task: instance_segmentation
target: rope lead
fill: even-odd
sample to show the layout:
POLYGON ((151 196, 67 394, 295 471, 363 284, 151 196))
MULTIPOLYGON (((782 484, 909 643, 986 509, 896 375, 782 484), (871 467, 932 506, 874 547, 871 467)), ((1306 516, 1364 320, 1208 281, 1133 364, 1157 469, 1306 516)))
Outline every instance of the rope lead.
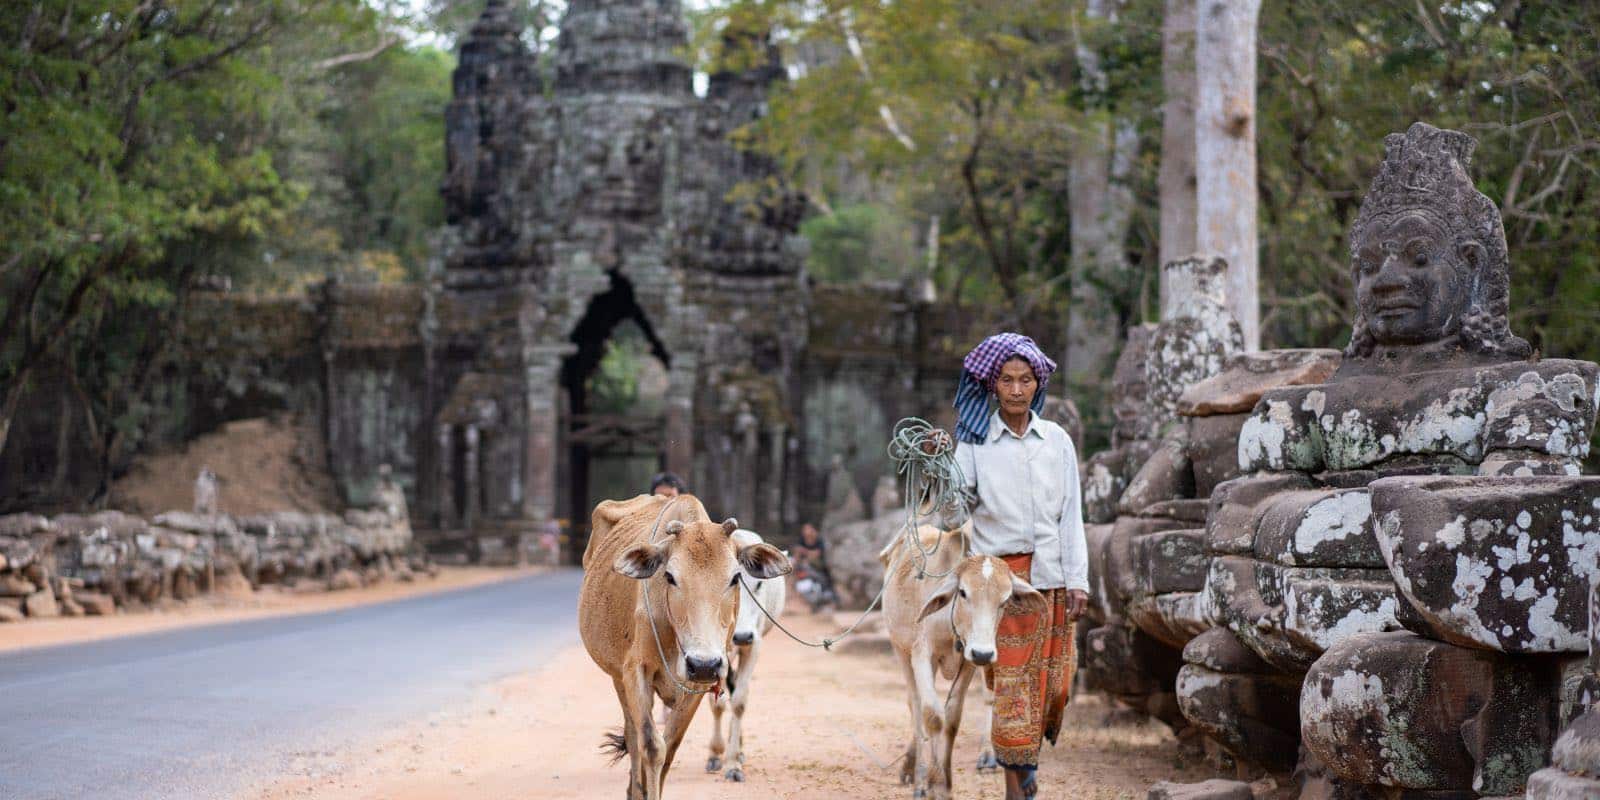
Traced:
MULTIPOLYGON (((917 559, 917 579, 947 577, 954 569, 939 573, 927 572, 928 559, 935 556, 944 543, 945 533, 943 526, 932 548, 924 551, 917 533, 919 518, 938 514, 945 518, 957 518, 965 515, 970 507, 971 497, 962 471, 954 456, 955 443, 947 433, 921 418, 907 416, 895 424, 886 452, 904 483, 904 506, 906 519, 897 535, 904 536, 908 545, 905 551, 917 559)), ((803 646, 819 647, 830 653, 833 645, 851 635, 883 599, 886 583, 857 619, 835 636, 812 642, 801 638, 786 628, 755 598, 755 594, 745 585, 742 571, 739 580, 748 597, 772 624, 790 638, 803 646)))

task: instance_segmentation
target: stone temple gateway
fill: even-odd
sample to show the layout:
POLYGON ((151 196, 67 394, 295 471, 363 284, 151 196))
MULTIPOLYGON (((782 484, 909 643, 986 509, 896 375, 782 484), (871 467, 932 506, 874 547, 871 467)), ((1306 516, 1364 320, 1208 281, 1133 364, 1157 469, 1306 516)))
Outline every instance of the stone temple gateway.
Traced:
POLYGON ((796 410, 791 402, 806 341, 807 291, 797 230, 804 199, 782 188, 771 162, 730 145, 726 135, 763 113, 767 85, 782 74, 774 57, 743 72, 714 74, 705 99, 693 94, 691 70, 679 54, 687 45, 686 23, 676 2, 575 2, 568 5, 556 51, 553 81, 545 86, 503 3, 491 2, 463 45, 447 119, 448 172, 444 187, 450 231, 442 253, 428 383, 438 398, 429 469, 416 475, 418 502, 441 530, 520 529, 555 517, 586 517, 588 460, 612 440, 656 448, 667 468, 707 485, 709 454, 733 481, 712 481, 726 494, 707 498, 726 508, 764 509, 762 521, 773 522, 794 496, 784 496, 796 410), (638 325, 669 377, 660 417, 603 419, 591 414, 584 386, 614 329, 623 321, 638 325))

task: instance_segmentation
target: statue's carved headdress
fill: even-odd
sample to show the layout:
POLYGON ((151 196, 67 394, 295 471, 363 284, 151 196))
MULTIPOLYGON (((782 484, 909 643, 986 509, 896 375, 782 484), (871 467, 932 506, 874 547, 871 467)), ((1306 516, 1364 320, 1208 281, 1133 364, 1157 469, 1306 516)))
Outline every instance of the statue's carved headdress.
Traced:
MULTIPOLYGON (((1420 213, 1440 226, 1451 238, 1451 246, 1474 241, 1482 246, 1483 257, 1463 268, 1476 270, 1463 278, 1470 281, 1468 306, 1453 333, 1464 350, 1521 357, 1532 351, 1527 342, 1511 333, 1507 319, 1509 300, 1509 256, 1500 213, 1492 201, 1476 189, 1467 171, 1476 140, 1464 133, 1436 128, 1417 121, 1404 134, 1394 133, 1385 137, 1385 155, 1348 237, 1354 270, 1357 246, 1369 230, 1406 213, 1420 213)), ((1347 356, 1370 356, 1374 343, 1364 313, 1358 309, 1347 356)))

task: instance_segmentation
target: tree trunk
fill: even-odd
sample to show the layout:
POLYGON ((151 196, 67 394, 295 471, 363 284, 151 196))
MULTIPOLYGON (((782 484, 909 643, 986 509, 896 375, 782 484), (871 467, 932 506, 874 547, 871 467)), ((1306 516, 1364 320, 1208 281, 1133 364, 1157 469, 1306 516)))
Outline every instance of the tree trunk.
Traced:
POLYGON ((1261 0, 1198 0, 1196 51, 1198 102, 1195 133, 1197 160, 1197 250, 1223 256, 1228 264, 1228 302, 1243 329, 1246 350, 1260 348, 1258 283, 1256 127, 1256 29, 1261 0))
MULTIPOLYGON (((1159 198, 1159 260, 1161 265, 1190 256, 1196 252, 1196 219, 1197 209, 1195 115, 1196 78, 1195 65, 1195 22, 1196 0, 1167 0, 1162 34, 1163 38, 1162 74, 1165 98, 1162 113, 1162 149, 1158 180, 1159 198)), ((1176 304, 1173 290, 1163 270, 1160 285, 1161 320, 1171 319, 1176 304)))
MULTIPOLYGON (((1112 293, 1128 267, 1123 247, 1135 202, 1128 182, 1137 148, 1137 132, 1128 120, 1115 119, 1091 107, 1089 124, 1079 131, 1070 154, 1068 181, 1069 207, 1069 233, 1073 264, 1070 317, 1068 321, 1067 352, 1061 365, 1071 386, 1097 385, 1108 375, 1120 334, 1112 293)), ((1098 53, 1080 44, 1076 54, 1084 85, 1091 96, 1098 96, 1105 88, 1106 77, 1098 53)), ((1094 20, 1112 21, 1120 4, 1112 0, 1090 0, 1085 15, 1094 20)))
POLYGON ((27 384, 29 370, 25 368, 14 375, 11 381, 4 389, 4 396, 0 400, 0 454, 3 454, 7 443, 9 430, 19 408, 27 384))

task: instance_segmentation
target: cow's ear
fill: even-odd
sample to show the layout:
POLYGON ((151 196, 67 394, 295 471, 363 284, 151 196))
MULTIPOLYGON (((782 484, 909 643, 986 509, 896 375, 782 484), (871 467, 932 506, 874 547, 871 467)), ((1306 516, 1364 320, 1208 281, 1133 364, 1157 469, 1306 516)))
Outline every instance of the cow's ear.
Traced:
POLYGON ((649 544, 639 544, 627 550, 618 557, 613 567, 614 571, 625 576, 637 579, 646 579, 652 577, 666 561, 667 555, 666 548, 649 544))
POLYGON ((1041 593, 1014 573, 1011 577, 1012 593, 1010 603, 1018 604, 1026 613, 1035 614, 1043 614, 1048 608, 1048 603, 1041 593))
POLYGON ((958 576, 952 572, 925 602, 918 616, 918 622, 949 605, 956 593, 959 583, 958 576))
POLYGON ((739 529, 739 525, 736 519, 732 517, 728 517, 722 524, 722 528, 725 534, 730 536, 739 529))
POLYGON ((737 555, 738 562, 743 570, 751 577, 757 580, 772 579, 792 572, 792 566, 787 557, 775 547, 769 544, 761 543, 740 548, 737 555))

